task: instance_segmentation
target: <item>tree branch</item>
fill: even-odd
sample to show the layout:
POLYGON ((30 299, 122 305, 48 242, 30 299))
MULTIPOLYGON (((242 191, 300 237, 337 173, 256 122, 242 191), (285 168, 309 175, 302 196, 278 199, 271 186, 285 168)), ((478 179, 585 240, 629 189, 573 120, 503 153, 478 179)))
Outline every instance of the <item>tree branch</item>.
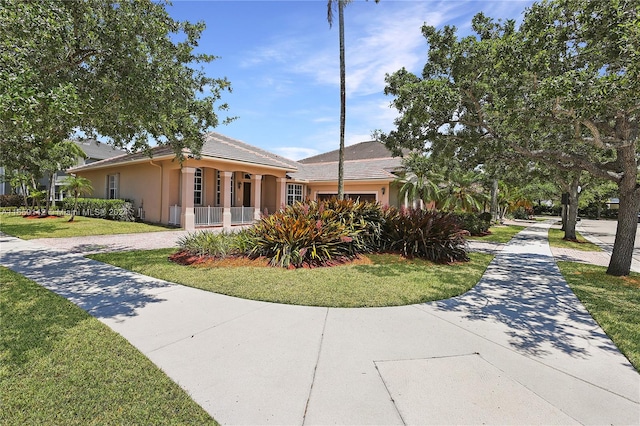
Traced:
MULTIPOLYGON (((623 177, 623 173, 618 172, 609 168, 602 164, 598 165, 590 161, 585 157, 579 155, 566 153, 559 151, 542 150, 534 151, 529 150, 521 146, 515 145, 513 147, 514 151, 529 158, 534 159, 559 168, 563 170, 573 170, 575 171, 584 170, 600 178, 613 181, 619 183, 623 177)), ((607 166, 616 163, 606 163, 607 166)))

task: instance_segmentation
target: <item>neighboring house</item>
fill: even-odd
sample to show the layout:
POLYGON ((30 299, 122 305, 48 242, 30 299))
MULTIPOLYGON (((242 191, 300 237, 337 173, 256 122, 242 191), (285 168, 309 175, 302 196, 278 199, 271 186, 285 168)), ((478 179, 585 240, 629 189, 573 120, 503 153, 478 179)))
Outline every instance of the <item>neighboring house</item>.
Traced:
MULTIPOLYGON (((83 151, 87 158, 78 158, 78 166, 94 163, 106 159, 126 154, 126 151, 121 150, 100 142, 93 139, 81 141, 74 141, 83 151)), ((54 200, 63 200, 65 195, 62 189, 65 183, 65 179, 69 175, 63 171, 56 172, 54 183, 54 200)), ((49 184, 46 177, 39 182, 43 186, 49 184)))
MULTIPOLYGON (((121 198, 131 200, 136 208, 142 210, 145 221, 180 226, 188 230, 209 226, 222 226, 228 229, 235 225, 247 224, 259 219, 262 213, 271 213, 285 205, 306 199, 323 199, 337 194, 337 150, 297 162, 214 132, 206 134, 199 159, 185 151, 185 159, 181 165, 170 147, 154 147, 147 153, 128 154, 73 168, 67 172, 90 179, 94 189, 93 196, 101 198, 121 198)), ((398 205, 397 189, 392 183, 396 177, 393 172, 400 167, 401 159, 395 158, 379 142, 364 142, 345 149, 344 180, 345 194, 353 198, 376 200, 383 204, 398 205)))
POLYGON ((4 167, 0 167, 0 195, 8 195, 13 193, 11 186, 9 182, 4 180, 5 172, 4 167))
MULTIPOLYGON (((107 144, 91 139, 82 141, 73 141, 85 152, 86 158, 78 158, 78 164, 79 166, 126 154, 126 151, 114 148, 107 144)), ((62 188, 65 179, 68 175, 63 171, 57 171, 54 181, 54 191, 53 200, 61 200, 65 197, 62 188)), ((9 182, 5 182, 3 178, 5 174, 4 168, 0 166, 0 195, 16 193, 21 193, 20 188, 12 188, 9 182)), ((38 181, 39 188, 46 189, 49 183, 48 176, 45 176, 38 181)))

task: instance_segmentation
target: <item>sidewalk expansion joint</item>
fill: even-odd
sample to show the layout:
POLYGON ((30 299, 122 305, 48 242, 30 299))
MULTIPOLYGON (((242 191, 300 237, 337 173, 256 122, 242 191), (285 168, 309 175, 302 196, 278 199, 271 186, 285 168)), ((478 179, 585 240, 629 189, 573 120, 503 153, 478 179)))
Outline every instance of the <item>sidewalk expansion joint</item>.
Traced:
POLYGON ((589 385, 626 400, 635 404, 640 404, 640 401, 631 398, 585 379, 546 363, 536 358, 520 352, 510 347, 494 341, 482 335, 464 328, 458 324, 441 317, 433 313, 420 308, 420 305, 411 305, 426 314, 430 315, 466 332, 473 335, 494 345, 502 348, 512 353, 530 360, 545 367, 582 382, 589 385))
POLYGON ((322 330, 318 347, 318 351, 313 371, 311 383, 303 415, 302 424, 303 425, 305 424, 308 410, 314 385, 318 366, 323 347, 324 337, 326 327, 328 319, 329 312, 329 308, 325 308, 325 318, 324 318, 322 330))
POLYGON ((380 371, 377 363, 378 361, 374 361, 374 366, 378 375, 384 387, 393 406, 403 425, 407 426, 407 423, 403 417, 401 412, 390 390, 388 385, 384 379, 380 371))

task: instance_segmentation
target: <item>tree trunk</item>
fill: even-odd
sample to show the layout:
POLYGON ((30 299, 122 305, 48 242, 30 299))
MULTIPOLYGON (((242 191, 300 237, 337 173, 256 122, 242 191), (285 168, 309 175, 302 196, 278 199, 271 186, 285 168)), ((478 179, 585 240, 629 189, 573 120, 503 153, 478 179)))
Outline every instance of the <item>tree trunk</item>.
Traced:
POLYGON ((74 207, 72 211, 70 219, 69 218, 68 222, 73 222, 75 217, 77 208, 77 205, 78 193, 74 194, 74 207))
POLYGON ((46 192, 45 209, 45 215, 48 217, 51 204, 52 192, 53 185, 55 177, 55 174, 50 174, 48 178, 48 183, 46 192))
POLYGON ((622 163, 624 172, 623 177, 619 183, 619 201, 618 222, 615 240, 612 254, 609 265, 607 270, 607 274, 617 276, 624 276, 629 275, 631 267, 634 246, 638 221, 638 213, 640 209, 640 187, 637 182, 638 171, 635 156, 635 144, 631 144, 631 146, 618 150, 618 160, 622 163))
POLYGON ((338 0, 339 28, 340 58, 340 141, 339 150, 338 173, 338 199, 340 200, 344 199, 344 142, 345 134, 346 112, 346 70, 345 57, 344 34, 344 14, 345 0, 338 0))
POLYGON ((578 190, 579 186, 579 174, 578 177, 574 178, 571 182, 569 189, 569 203, 567 206, 567 210, 564 239, 573 241, 577 240, 576 233, 576 229, 578 206, 578 202, 579 194, 578 190))
POLYGON ((25 207, 26 210, 29 210, 28 195, 28 190, 27 185, 23 180, 20 184, 20 189, 22 193, 25 207))
POLYGON ((494 178, 492 182, 491 195, 491 207, 490 205, 492 221, 497 222, 499 218, 497 217, 499 216, 498 209, 499 211, 498 202, 498 180, 494 178))

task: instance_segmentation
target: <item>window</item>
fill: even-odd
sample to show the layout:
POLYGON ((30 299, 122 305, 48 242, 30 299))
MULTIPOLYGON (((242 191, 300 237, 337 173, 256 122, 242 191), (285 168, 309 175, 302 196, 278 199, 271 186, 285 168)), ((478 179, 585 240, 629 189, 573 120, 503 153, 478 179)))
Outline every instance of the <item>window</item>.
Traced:
POLYGON ((203 190, 203 170, 200 168, 196 168, 194 175, 194 205, 198 206, 202 205, 203 197, 202 198, 203 190))
POLYGON ((119 186, 119 178, 118 180, 119 175, 117 174, 113 174, 115 175, 108 175, 107 178, 107 198, 110 199, 117 199, 119 194, 118 188, 119 186))
POLYGON ((221 182, 220 171, 216 171, 216 196, 215 205, 220 207, 221 203, 221 182))
POLYGON ((235 206, 235 173, 233 173, 231 174, 230 183, 230 190, 231 202, 231 206, 235 206))
POLYGON ((303 186, 300 184, 287 184, 287 204, 290 205, 294 204, 296 201, 303 202, 303 186))

